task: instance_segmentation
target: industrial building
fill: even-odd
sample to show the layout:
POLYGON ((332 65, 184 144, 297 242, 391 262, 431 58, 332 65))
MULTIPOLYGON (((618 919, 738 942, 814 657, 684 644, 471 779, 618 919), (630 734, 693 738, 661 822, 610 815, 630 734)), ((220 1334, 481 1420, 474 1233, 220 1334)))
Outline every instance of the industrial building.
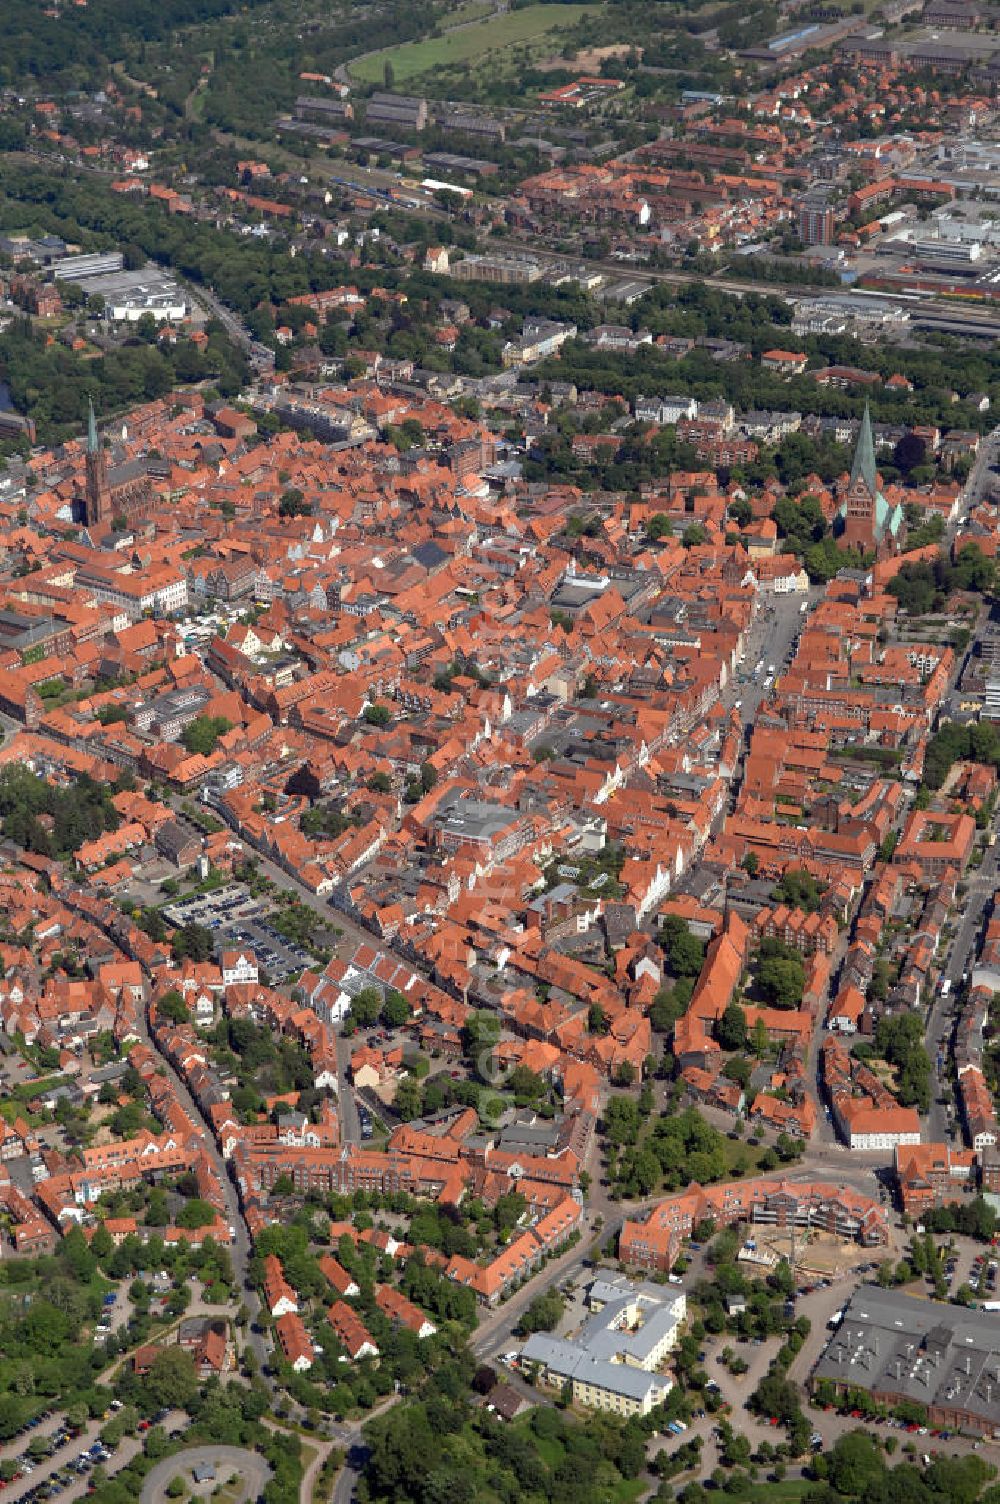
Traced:
POLYGON ((907 1401, 926 1407, 929 1425, 990 1435, 1000 1434, 1000 1314, 980 1310, 976 1312, 873 1286, 863 1286, 855 1292, 838 1327, 812 1373, 811 1386, 827 1380, 842 1392, 861 1388, 881 1403, 893 1406, 907 1401))
MULTIPOLYGON (((53 276, 58 281, 66 281, 76 283, 90 282, 95 277, 120 272, 123 266, 123 252, 96 252, 63 256, 52 263, 53 276)), ((88 293, 93 290, 92 286, 87 286, 88 293)))
MULTIPOLYGON (((159 324, 183 322, 189 314, 189 300, 175 279, 164 273, 153 263, 140 270, 115 270, 88 273, 83 285, 88 297, 99 294, 104 300, 104 316, 107 321, 118 323, 136 323, 148 312, 159 324)), ((78 276, 69 279, 80 281, 78 276)), ((61 275, 57 266, 56 275, 61 275)))

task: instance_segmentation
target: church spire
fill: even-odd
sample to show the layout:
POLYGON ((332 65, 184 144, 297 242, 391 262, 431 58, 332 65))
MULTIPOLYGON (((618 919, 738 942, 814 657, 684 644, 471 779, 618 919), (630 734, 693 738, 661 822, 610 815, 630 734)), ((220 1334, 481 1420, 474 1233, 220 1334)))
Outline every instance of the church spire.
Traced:
POLYGON ((87 453, 96 454, 99 449, 99 442, 95 415, 92 398, 88 397, 87 453))
POLYGON ((870 416, 869 406, 866 402, 853 461, 850 477, 851 488, 860 480, 873 497, 876 493, 878 484, 873 435, 870 416))

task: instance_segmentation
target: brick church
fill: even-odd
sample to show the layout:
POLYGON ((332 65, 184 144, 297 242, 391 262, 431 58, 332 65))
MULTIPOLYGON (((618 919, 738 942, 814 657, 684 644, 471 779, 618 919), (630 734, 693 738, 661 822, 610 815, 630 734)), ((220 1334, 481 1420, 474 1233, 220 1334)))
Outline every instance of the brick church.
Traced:
POLYGON ((890 504, 880 490, 875 458, 874 442, 869 409, 866 403, 845 498, 839 510, 836 528, 839 542, 845 547, 863 553, 874 552, 879 559, 901 552, 905 538, 905 520, 901 503, 890 504))
POLYGON ((74 500, 74 519, 89 528, 112 527, 117 519, 132 523, 142 518, 149 512, 155 499, 155 492, 144 461, 135 459, 110 467, 108 463, 108 455, 98 435, 92 400, 89 405, 84 489, 74 500))

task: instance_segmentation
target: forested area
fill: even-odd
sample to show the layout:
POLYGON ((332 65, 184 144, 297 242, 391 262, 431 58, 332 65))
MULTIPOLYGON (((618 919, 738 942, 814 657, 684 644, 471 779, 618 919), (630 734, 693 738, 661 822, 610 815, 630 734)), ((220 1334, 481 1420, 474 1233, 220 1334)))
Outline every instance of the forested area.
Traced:
POLYGON ((898 573, 888 582, 887 590, 899 600, 900 607, 916 617, 943 609, 950 594, 957 590, 987 593, 995 589, 996 571, 994 561, 986 556, 976 544, 968 543, 962 549, 953 563, 944 552, 931 561, 925 559, 903 562, 898 573))
POLYGON ((22 765, 9 764, 0 771, 0 816, 4 837, 29 851, 46 856, 63 856, 73 853, 85 842, 118 828, 119 816, 112 802, 113 788, 97 783, 86 774, 79 775, 72 787, 59 787, 36 775, 22 765))
MULTIPOLYGON (((151 41, 170 35, 176 28, 198 24, 226 15, 237 8, 232 0, 88 0, 87 5, 52 9, 41 7, 32 0, 5 0, 0 9, 0 83, 22 87, 28 79, 83 84, 92 83, 94 70, 121 56, 125 33, 151 41)), ((264 0, 241 0, 243 10, 264 0)))
POLYGON ((181 339, 174 345, 161 345, 140 335, 119 347, 93 357, 82 355, 50 340, 45 329, 33 329, 28 319, 18 319, 0 335, 0 375, 6 384, 14 407, 34 418, 40 441, 50 444, 78 432, 86 416, 88 399, 103 417, 115 410, 161 397, 180 384, 211 379, 222 396, 234 396, 241 388, 247 371, 241 354, 229 341, 220 325, 209 326, 209 341, 203 353, 191 340, 181 339))
POLYGON ((49 230, 93 248, 123 249, 127 264, 142 264, 143 257, 171 267, 196 283, 210 285, 224 302, 245 314, 263 300, 279 303, 292 296, 331 285, 331 267, 320 255, 291 257, 286 249, 172 215, 154 203, 129 201, 94 183, 82 184, 37 170, 7 170, 2 183, 4 223, 10 229, 29 227, 49 230))
POLYGON ((923 779, 927 788, 934 790, 941 788, 954 762, 969 760, 990 765, 1000 771, 1000 733, 992 722, 986 721, 973 724, 960 724, 945 720, 929 740, 925 757, 923 779))

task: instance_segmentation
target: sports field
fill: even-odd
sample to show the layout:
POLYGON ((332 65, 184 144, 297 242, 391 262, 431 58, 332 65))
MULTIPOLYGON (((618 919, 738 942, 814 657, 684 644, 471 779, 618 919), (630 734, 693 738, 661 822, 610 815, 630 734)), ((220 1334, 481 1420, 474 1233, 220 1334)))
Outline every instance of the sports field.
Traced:
POLYGON ((403 44, 362 57, 349 65, 350 73, 361 82, 382 84, 386 62, 391 63, 394 86, 400 86, 417 76, 439 66, 475 62, 489 53, 554 37, 600 9, 598 5, 576 4, 542 4, 487 18, 436 37, 403 44))

